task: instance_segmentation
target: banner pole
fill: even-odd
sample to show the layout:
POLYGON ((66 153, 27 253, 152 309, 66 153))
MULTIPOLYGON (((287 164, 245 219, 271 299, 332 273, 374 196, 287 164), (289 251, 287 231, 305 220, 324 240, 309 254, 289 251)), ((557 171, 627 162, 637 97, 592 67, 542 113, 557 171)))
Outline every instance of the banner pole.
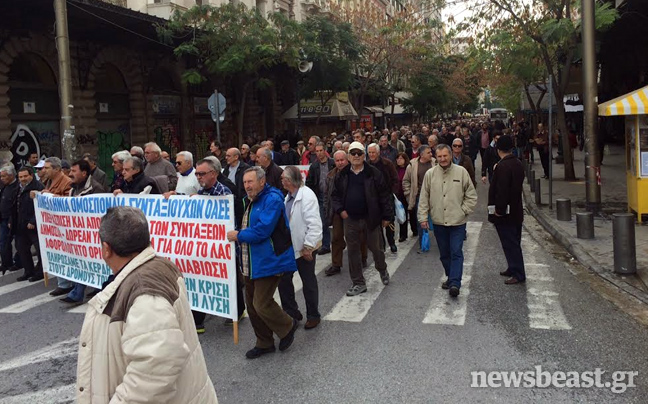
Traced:
POLYGON ((44 286, 47 287, 48 287, 48 273, 44 272, 43 274, 44 278, 44 286))
POLYGON ((234 342, 237 346, 239 342, 239 336, 238 321, 233 321, 233 332, 234 342))

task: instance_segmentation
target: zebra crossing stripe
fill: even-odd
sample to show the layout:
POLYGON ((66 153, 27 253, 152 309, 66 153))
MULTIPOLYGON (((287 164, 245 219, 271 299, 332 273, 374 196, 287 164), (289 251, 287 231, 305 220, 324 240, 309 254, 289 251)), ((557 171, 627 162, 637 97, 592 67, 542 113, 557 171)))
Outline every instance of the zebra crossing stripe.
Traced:
POLYGON ((433 264, 439 267, 442 274, 438 283, 432 286, 435 289, 432 295, 432 300, 423 320, 423 324, 433 324, 464 325, 467 311, 467 302, 470 291, 470 286, 476 253, 483 222, 467 222, 467 228, 468 238, 465 244, 464 265, 462 279, 461 294, 456 298, 450 298, 445 290, 440 289, 440 285, 446 279, 440 262, 433 264))
POLYGON ((50 361, 56 359, 77 355, 78 345, 78 338, 74 337, 45 347, 40 349, 4 362, 0 363, 0 372, 3 372, 27 366, 50 361))
POLYGON ((38 295, 28 299, 23 300, 7 307, 0 309, 0 313, 12 313, 10 314, 22 313, 26 311, 34 308, 40 305, 51 301, 56 299, 58 297, 51 296, 48 292, 38 295))
POLYGON ((74 384, 69 384, 67 385, 59 386, 52 388, 4 398, 0 400, 0 404, 56 404, 74 402, 76 393, 74 384))
MULTIPOLYGON (((0 296, 11 293, 18 290, 34 285, 40 284, 44 281, 42 280, 35 282, 30 282, 26 281, 22 282, 18 282, 14 281, 15 282, 2 286, 0 286, 0 296)), ((50 278, 50 282, 52 279, 54 278, 50 278)))
MULTIPOLYGON (((331 265, 330 259, 323 259, 323 257, 318 256, 316 257, 315 276, 316 276, 323 271, 323 270, 331 265)), ((296 292, 300 291, 303 287, 303 282, 297 271, 293 276, 293 283, 295 291, 296 292)), ((280 297, 278 289, 274 292, 274 299, 278 302, 280 302, 280 297)), ((330 257, 330 253, 328 256, 330 257)))
MULTIPOLYGON (((385 287, 382 283, 378 272, 373 264, 365 271, 365 279, 367 288, 367 292, 354 297, 344 296, 328 314, 324 318, 324 320, 333 321, 361 322, 364 318, 385 287)), ((417 244, 416 238, 411 238, 401 244, 400 249, 396 256, 388 254, 386 256, 388 271, 391 277, 396 272, 413 247, 417 244)))

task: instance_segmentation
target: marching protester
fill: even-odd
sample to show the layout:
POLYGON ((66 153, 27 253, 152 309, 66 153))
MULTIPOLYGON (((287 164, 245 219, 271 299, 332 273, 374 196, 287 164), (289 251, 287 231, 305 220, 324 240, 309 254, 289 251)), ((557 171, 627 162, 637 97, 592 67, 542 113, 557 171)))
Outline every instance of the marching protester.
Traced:
POLYGON ((243 173, 250 167, 246 162, 242 161, 242 152, 235 148, 231 148, 226 151, 225 157, 227 164, 223 171, 223 173, 231 182, 235 184, 238 190, 238 195, 242 196, 245 195, 245 190, 243 184, 243 173))
POLYGON ((113 273, 104 288, 90 301, 79 338, 76 390, 76 402, 80 404, 149 402, 154 403, 188 403, 217 404, 216 392, 209 376, 200 343, 194 329, 184 279, 177 267, 168 259, 157 256, 150 244, 149 223, 141 210, 126 206, 109 208, 101 221, 99 232, 104 260, 113 273))
POLYGON ((404 193, 403 184, 403 180, 409 164, 410 160, 404 152, 400 152, 397 157, 396 162, 396 167, 398 178, 398 188, 396 194, 397 198, 404 205, 406 216, 406 221, 399 225, 399 242, 403 242, 407 240, 408 234, 408 222, 410 225, 413 232, 416 236, 418 223, 415 216, 414 220, 411 220, 411 213, 408 208, 409 202, 404 193))
POLYGON ((244 173, 244 184, 247 195, 245 212, 240 230, 232 230, 227 233, 228 240, 240 242, 242 253, 242 271, 245 281, 245 298, 249 315, 257 340, 255 346, 245 354, 248 359, 253 359, 275 351, 273 333, 280 337, 279 350, 284 351, 292 345, 298 322, 282 310, 273 297, 283 273, 297 271, 291 236, 285 211, 284 198, 280 191, 266 183, 264 170, 260 167, 251 167, 244 173))
POLYGON ((290 142, 287 140, 283 140, 281 143, 281 151, 279 157, 280 165, 299 165, 300 161, 300 157, 295 150, 290 147, 290 142))
POLYGON ((10 225, 16 201, 21 190, 21 185, 17 178, 16 169, 12 166, 5 166, 0 169, 0 180, 3 186, 0 192, 0 257, 2 261, 2 266, 0 269, 3 275, 8 271, 15 271, 22 267, 18 254, 14 254, 12 244, 14 236, 10 225))
MULTIPOLYGON (((398 191, 398 175, 392 162, 388 158, 381 157, 379 145, 374 143, 367 146, 368 162, 380 171, 386 186, 387 186, 393 195, 398 191)), ((397 247, 395 243, 395 230, 394 223, 391 221, 385 229, 386 236, 388 244, 392 253, 397 253, 397 247)), ((390 194, 390 200, 391 204, 394 205, 393 196, 390 194)), ((383 236, 381 235, 382 244, 385 245, 383 236)), ((392 205, 392 210, 395 209, 392 205)))
POLYGON ((165 185, 167 185, 166 190, 175 190, 178 180, 176 171, 174 165, 161 157, 162 149, 154 142, 150 142, 145 145, 144 153, 147 163, 143 171, 144 174, 154 180, 158 177, 166 177, 165 185))
POLYGON ((212 140, 210 144, 210 149, 211 155, 217 158, 221 163, 221 165, 226 165, 225 154, 222 149, 221 143, 217 140, 212 140))
MULTIPOLYGON (((39 181, 35 180, 32 167, 24 166, 18 170, 18 177, 21 188, 16 201, 16 208, 12 217, 11 228, 16 238, 16 245, 19 256, 24 268, 24 274, 16 279, 19 282, 28 280, 33 282, 43 279, 43 270, 40 256, 40 252, 34 204, 32 197, 32 192, 43 190, 43 186, 39 181), (31 251, 32 245, 36 250, 39 259, 38 263, 35 267, 31 251)), ((72 283, 68 281, 62 282, 59 277, 59 284, 58 289, 65 291, 62 293, 68 293, 72 287, 72 283)))
POLYGON ((511 285, 525 282, 526 278, 521 243, 522 226, 523 220, 522 187, 524 179, 524 171, 521 161, 513 155, 514 143, 510 136, 506 135, 500 138, 497 144, 498 153, 501 159, 495 168, 489 190, 488 204, 489 208, 489 221, 494 224, 501 242, 508 266, 506 270, 500 272, 500 275, 508 277, 504 284, 511 285))
POLYGON ((452 143, 452 163, 464 167, 468 172, 473 183, 473 186, 476 186, 475 171, 472 161, 468 155, 464 154, 463 147, 464 149, 464 144, 461 138, 455 138, 452 143))
POLYGON ((482 178, 482 183, 486 183, 486 180, 491 181, 494 167, 500 159, 496 147, 498 140, 501 136, 501 132, 495 130, 494 134, 493 139, 488 148, 484 152, 482 158, 482 167, 481 172, 482 178))
POLYGON ((256 164, 261 167, 262 167, 265 172, 266 183, 278 189, 285 195, 286 191, 283 187, 281 177, 283 171, 272 159, 272 152, 266 147, 261 147, 257 152, 257 159, 256 164))
POLYGON ((452 154, 449 146, 441 143, 437 148, 436 156, 438 165, 426 172, 423 181, 418 209, 418 218, 422 229, 431 228, 428 218, 432 219, 434 233, 447 280, 442 283, 442 289, 449 289, 450 297, 457 297, 460 291, 463 268, 463 243, 465 236, 467 216, 473 211, 477 201, 477 194, 467 171, 462 167, 452 163, 452 154))
MULTIPOLYGON (((318 143, 315 148, 315 152, 317 159, 310 167, 306 181, 306 186, 312 190, 315 194, 319 203, 320 215, 322 224, 326 222, 326 213, 325 198, 328 192, 328 186, 327 177, 330 171, 335 168, 335 163, 333 159, 328 157, 323 143, 318 143)), ((319 255, 327 254, 331 252, 331 237, 329 225, 323 227, 323 233, 321 247, 318 251, 319 255)))
MULTIPOLYGON (((285 199, 285 210, 288 217, 291 238, 298 272, 303 284, 303 292, 306 305, 307 320, 304 329, 312 329, 319 325, 321 318, 318 307, 319 297, 317 278, 315 273, 316 257, 316 251, 322 240, 322 224, 317 196, 310 188, 305 186, 299 169, 294 166, 287 166, 282 173, 283 186, 289 192, 285 199)), ((303 319, 296 302, 293 281, 294 272, 289 271, 284 273, 278 286, 281 300, 282 307, 290 316, 299 321, 303 319)))
POLYGON ((423 252, 421 243, 423 234, 419 221, 417 219, 417 214, 422 186, 425 174, 429 170, 436 165, 436 161, 432 156, 432 151, 429 146, 425 145, 420 147, 420 156, 411 160, 403 177, 402 184, 404 196, 408 199, 407 209, 409 210, 409 215, 413 233, 413 236, 419 238, 419 253, 423 252), (416 225, 416 230, 413 229, 416 225))
POLYGON ((125 182, 123 189, 118 189, 112 192, 116 195, 120 193, 135 194, 161 194, 156 181, 146 175, 143 171, 143 161, 137 157, 131 157, 124 160, 122 172, 125 182))
MULTIPOLYGON (((89 160, 85 159, 74 162, 71 166, 70 176, 72 183, 72 187, 69 194, 70 197, 78 197, 86 195, 97 194, 106 192, 102 184, 95 180, 91 173, 92 171, 89 160)), ((73 288, 67 296, 60 299, 63 302, 73 304, 83 303, 86 287, 86 285, 75 282, 73 288)))
POLYGON ((191 195, 196 194, 201 187, 199 180, 195 172, 194 167, 193 154, 187 151, 180 151, 176 156, 175 161, 175 165, 177 172, 177 177, 176 192, 180 194, 191 195))
POLYGON ((101 185, 103 189, 107 189, 108 185, 106 173, 100 168, 97 165, 97 160, 95 156, 89 153, 85 153, 82 158, 87 161, 90 165, 91 170, 90 174, 92 175, 93 180, 97 182, 101 185))
POLYGON ((382 135, 379 140, 380 152, 380 156, 388 160, 393 163, 395 163, 398 154, 398 150, 389 144, 387 135, 382 135))
POLYGON ((357 141, 350 144, 350 164, 342 169, 336 178, 332 195, 333 211, 341 216, 344 221, 345 237, 347 245, 351 280, 353 284, 347 292, 347 296, 355 296, 367 291, 366 284, 361 263, 361 240, 366 239, 367 247, 372 253, 374 259, 375 267, 380 274, 381 280, 384 285, 388 285, 390 278, 385 260, 385 255, 381 245, 382 227, 386 227, 393 219, 394 215, 392 198, 389 186, 385 183, 379 170, 365 162, 365 146, 357 141))
POLYGON ((123 191, 125 184, 123 173, 122 173, 124 161, 131 156, 129 152, 124 150, 117 152, 112 155, 112 166, 114 171, 114 175, 113 180, 109 189, 111 193, 118 189, 123 191))
POLYGON ((548 131, 544 127, 543 123, 538 123, 538 130, 534 138, 534 143, 537 149, 540 159, 544 174, 542 178, 549 178, 549 153, 548 149, 549 143, 549 138, 548 131))
POLYGON ((309 165, 315 162, 317 159, 315 148, 318 143, 322 143, 321 138, 317 136, 313 136, 309 138, 307 146, 308 146, 307 150, 302 154, 301 159, 301 165, 309 165))

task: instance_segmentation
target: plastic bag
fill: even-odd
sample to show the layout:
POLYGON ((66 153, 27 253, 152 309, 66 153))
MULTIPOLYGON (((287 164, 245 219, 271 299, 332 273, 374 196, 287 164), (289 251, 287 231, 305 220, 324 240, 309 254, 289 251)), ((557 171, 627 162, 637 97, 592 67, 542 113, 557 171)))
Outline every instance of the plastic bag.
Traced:
POLYGON ((425 252, 430 250, 430 242, 429 233, 427 230, 425 231, 422 230, 421 245, 421 251, 425 252))
POLYGON ((395 210, 395 214, 396 220, 399 224, 404 224, 406 221, 406 212, 404 207, 401 201, 394 195, 395 210))

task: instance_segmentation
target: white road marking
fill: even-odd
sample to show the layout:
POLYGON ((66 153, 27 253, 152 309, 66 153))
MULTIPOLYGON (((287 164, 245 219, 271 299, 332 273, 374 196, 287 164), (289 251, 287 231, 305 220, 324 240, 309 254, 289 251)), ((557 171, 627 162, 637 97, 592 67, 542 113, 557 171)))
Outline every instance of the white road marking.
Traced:
MULTIPOLYGON (((324 318, 324 320, 333 321, 361 322, 368 313, 371 307, 385 287, 382 283, 378 272, 373 264, 365 271, 365 279, 367 288, 367 292, 354 297, 344 296, 328 314, 324 318)), ((407 241, 402 243, 397 254, 386 253, 386 258, 389 275, 393 276, 409 253, 412 248, 417 244, 417 239, 411 238, 407 241)))
MULTIPOLYGON (((562 309, 559 299, 559 294, 556 290, 555 286, 554 279, 549 272, 548 265, 544 264, 525 264, 525 269, 527 277, 526 283, 528 314, 530 327, 536 329, 559 330, 569 330, 572 328, 566 318, 562 309)), ((525 260, 535 261, 535 253, 538 249, 538 245, 534 241, 530 240, 527 242, 523 241, 522 244, 523 253, 525 260)))
POLYGON ((460 289, 460 295, 456 298, 449 297, 447 291, 439 288, 441 284, 446 278, 440 262, 436 265, 441 269, 442 273, 438 284, 433 285, 434 290, 431 303, 423 321, 424 324, 433 324, 464 325, 467 311, 467 302, 470 291, 471 276, 483 222, 467 222, 467 228, 468 236, 467 241, 464 245, 464 266, 462 278, 462 285, 460 289))
POLYGON ((20 301, 14 304, 1 309, 0 308, 0 313, 22 313, 26 311, 34 308, 42 304, 47 303, 56 299, 58 297, 50 296, 49 291, 45 293, 35 296, 31 298, 20 301))
POLYGON ((79 305, 68 310, 67 312, 70 313, 85 314, 87 310, 88 306, 88 305, 86 302, 85 304, 79 305))
MULTIPOLYGON (((326 268, 330 267, 331 263, 330 256, 331 258, 331 253, 324 256, 317 256, 316 259, 315 274, 316 276, 326 268)), ((296 293, 303 288, 303 283, 301 278, 298 272, 294 272, 293 279, 294 288, 296 293)), ((278 302, 280 302, 280 296, 277 288, 274 295, 274 299, 278 302)))
MULTIPOLYGON (((0 296, 28 287, 33 285, 42 284, 43 280, 39 280, 41 281, 33 282, 26 281, 20 282, 15 282, 2 286, 0 286, 0 296)), ((50 278, 51 282, 52 278, 50 278)))
POLYGON ((27 393, 1 399, 0 404, 56 404, 74 402, 76 394, 75 386, 74 384, 70 384, 52 388, 50 389, 27 393))
POLYGON ((0 363, 0 372, 4 372, 10 370, 26 366, 49 361, 54 359, 77 355, 78 345, 78 339, 77 337, 59 342, 10 360, 0 363))

